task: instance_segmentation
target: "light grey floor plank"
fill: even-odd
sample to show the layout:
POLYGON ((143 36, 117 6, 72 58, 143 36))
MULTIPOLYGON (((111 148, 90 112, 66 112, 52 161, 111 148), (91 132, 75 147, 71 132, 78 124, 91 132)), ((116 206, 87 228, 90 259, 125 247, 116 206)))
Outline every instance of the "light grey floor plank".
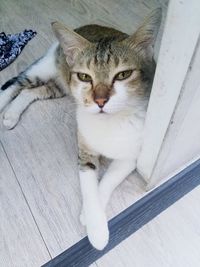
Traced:
POLYGON ((30 266, 37 267, 46 262, 50 257, 36 225, 17 181, 11 168, 1 145, 0 143, 0 267, 32 267, 30 266))
MULTIPOLYGON (((79 216, 81 205, 79 183, 77 175, 77 161, 74 118, 72 110, 74 106, 71 100, 67 98, 34 103, 23 115, 19 124, 13 131, 7 131, 1 126, 0 131, 1 139, 34 217, 51 254, 55 256, 79 240, 85 235, 85 231, 79 222, 79 216)), ((162 5, 165 14, 167 1, 151 0, 152 1, 126 0, 122 2, 118 0, 106 1, 91 1, 87 0, 79 1, 52 0, 46 1, 42 0, 17 0, 0 0, 0 30, 9 33, 14 33, 30 28, 38 32, 37 36, 30 41, 16 61, 0 73, 0 83, 3 84, 7 79, 16 75, 45 52, 54 39, 49 23, 58 19, 73 28, 90 23, 99 23, 103 25, 114 26, 129 33, 133 32, 144 17, 150 10, 162 5)), ((108 211, 108 218, 112 217, 130 205, 145 194, 143 181, 135 174, 129 177, 116 191, 113 196, 108 211)))
POLYGON ((13 131, 1 131, 1 138, 7 152, 8 156, 37 222, 50 251, 52 256, 56 255, 79 240, 84 234, 84 230, 79 223, 80 199, 79 183, 77 173, 77 160, 74 119, 69 115, 64 113, 63 107, 70 107, 70 102, 65 99, 58 101, 51 101, 36 103, 30 107, 20 124, 13 131))
MULTIPOLYGON (((62 99, 36 103, 30 107, 17 127, 12 132, 1 128, 1 138, 11 163, 34 215, 44 239, 49 249, 52 256, 54 256, 78 241, 85 235, 85 231, 79 222, 79 216, 81 205, 79 182, 77 174, 77 160, 74 118, 72 114, 66 111, 72 106, 69 99, 62 99)), ((130 205, 144 194, 144 185, 138 176, 132 175, 118 188, 114 194, 108 210, 108 216, 111 218, 130 205)))
POLYGON ((111 266, 120 267, 170 267, 174 266, 179 267, 199 267, 200 257, 199 249, 200 239, 200 212, 199 208, 200 198, 200 187, 198 187, 191 192, 157 217, 135 233, 130 237, 96 262, 98 267, 107 267, 111 266))

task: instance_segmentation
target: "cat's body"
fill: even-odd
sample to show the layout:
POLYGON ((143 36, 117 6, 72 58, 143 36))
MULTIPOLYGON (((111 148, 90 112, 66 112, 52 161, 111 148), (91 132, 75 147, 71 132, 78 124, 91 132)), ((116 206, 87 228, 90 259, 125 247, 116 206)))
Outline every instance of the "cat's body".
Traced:
POLYGON ((136 158, 138 154, 141 141, 142 137, 143 125, 145 116, 146 106, 144 102, 143 110, 138 110, 128 114, 121 114, 117 116, 109 116, 103 115, 96 119, 93 115, 89 114, 78 108, 77 115, 77 119, 80 133, 82 134, 85 140, 90 146, 92 150, 99 154, 111 159, 115 159, 136 158))
POLYGON ((152 46, 157 33, 161 15, 158 9, 144 23, 132 37, 115 29, 94 25, 88 25, 75 30, 76 34, 59 23, 54 23, 53 28, 60 44, 53 45, 46 55, 18 76, 8 82, 1 88, 5 90, 0 96, 0 111, 12 101, 10 108, 4 113, 4 125, 10 129, 16 125, 22 113, 30 103, 38 99, 61 97, 70 92, 74 96, 77 106, 76 116, 78 127, 80 182, 83 201, 83 209, 81 217, 82 223, 86 225, 89 238, 92 244, 98 249, 104 248, 108 241, 109 235, 105 211, 106 205, 113 191, 136 167, 136 162, 141 145, 144 122, 150 92, 155 68, 152 51, 152 46), (99 156, 103 156, 113 160, 100 182, 98 183, 99 156))

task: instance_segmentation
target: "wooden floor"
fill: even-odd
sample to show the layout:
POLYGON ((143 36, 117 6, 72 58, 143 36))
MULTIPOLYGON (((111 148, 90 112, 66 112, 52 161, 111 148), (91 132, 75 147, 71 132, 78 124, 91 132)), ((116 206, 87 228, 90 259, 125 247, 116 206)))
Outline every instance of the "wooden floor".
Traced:
MULTIPOLYGON (((0 117, 0 267, 7 267, 37 267, 54 257, 81 239, 85 234, 85 229, 79 224, 79 216, 81 205, 80 192, 77 171, 77 149, 75 136, 76 132, 74 115, 71 111, 72 101, 68 98, 36 102, 26 111, 17 127, 10 131, 5 130, 2 124, 2 117, 0 117)), ((72 1, 60 0, 56 1, 26 0, 0 0, 0 32, 13 33, 20 32, 26 28, 35 30, 39 33, 25 48, 16 61, 0 73, 0 85, 8 79, 16 75, 45 52, 54 39, 49 23, 58 19, 72 28, 91 23, 113 26, 128 33, 133 32, 148 12, 161 5, 165 15, 167 1, 155 0, 148 1, 130 0, 121 1, 117 0, 88 1, 90 0, 72 1)), ((145 194, 144 183, 137 174, 133 174, 117 189, 113 196, 108 209, 108 217, 111 218, 140 198, 145 194)), ((94 266, 111 266, 112 263, 106 263, 106 256, 97 262, 94 266)), ((128 262, 121 266, 133 267, 128 262)))
POLYGON ((200 197, 200 186, 195 189, 162 213, 152 221, 139 230, 130 237, 97 261, 96 263, 98 267, 108 267, 112 266, 119 267, 200 267, 200 255, 199 251, 200 237, 200 211, 199 207, 200 197))

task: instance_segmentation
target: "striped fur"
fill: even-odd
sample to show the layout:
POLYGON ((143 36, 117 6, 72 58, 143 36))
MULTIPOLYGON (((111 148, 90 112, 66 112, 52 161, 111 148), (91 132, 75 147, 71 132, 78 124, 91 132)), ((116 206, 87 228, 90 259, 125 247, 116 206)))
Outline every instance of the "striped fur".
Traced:
POLYGON ((143 129, 146 111, 155 70, 155 63, 153 59, 153 47, 159 27, 161 18, 161 9, 154 10, 136 32, 131 36, 114 29, 96 25, 87 25, 72 31, 59 22, 52 23, 52 27, 59 42, 53 45, 44 57, 37 61, 18 76, 13 78, 4 84, 0 96, 0 111, 11 103, 9 108, 4 115, 4 125, 9 129, 15 127, 23 111, 33 102, 39 99, 62 97, 70 91, 78 105, 76 115, 78 126, 79 158, 80 182, 83 201, 83 207, 81 221, 86 227, 89 239, 93 246, 98 249, 103 249, 109 241, 109 234, 105 211, 106 206, 113 191, 135 168, 138 155, 142 141, 143 129), (113 160, 99 183, 98 178, 99 159, 102 155, 113 160))

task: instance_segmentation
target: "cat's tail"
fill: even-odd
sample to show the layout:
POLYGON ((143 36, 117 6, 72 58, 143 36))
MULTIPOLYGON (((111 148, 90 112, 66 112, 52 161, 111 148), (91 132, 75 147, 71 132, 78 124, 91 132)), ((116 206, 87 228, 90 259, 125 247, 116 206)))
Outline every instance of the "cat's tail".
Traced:
POLYGON ((35 88, 41 86, 42 86, 55 77, 57 72, 56 59, 58 44, 56 43, 49 49, 45 56, 44 56, 35 62, 24 71, 19 74, 18 76, 14 77, 9 80, 4 84, 1 86, 0 101, 0 112, 17 96, 18 96, 20 92, 24 89, 28 89, 35 88))
POLYGON ((16 91, 18 91, 18 92, 25 88, 29 89, 43 85, 45 83, 39 77, 34 75, 35 76, 29 75, 29 69, 27 69, 27 70, 21 73, 17 76, 14 77, 10 79, 1 86, 1 90, 4 91, 9 88, 12 87, 13 92, 16 91), (15 87, 15 90, 14 89, 15 87))
POLYGON ((5 83, 1 86, 0 99, 0 112, 17 96, 18 96, 23 89, 29 89, 37 87, 44 85, 44 82, 36 75, 29 75, 33 73, 31 73, 31 68, 29 69, 28 67, 28 69, 21 73, 17 76, 10 79, 5 83))
POLYGON ((10 79, 1 86, 1 90, 5 91, 3 90, 5 90, 10 86, 14 84, 17 80, 17 76, 15 77, 14 77, 10 79))
POLYGON ((37 64, 40 64, 35 62, 34 64, 33 64, 24 71, 19 74, 19 75, 12 78, 7 81, 1 86, 1 90, 3 91, 7 89, 12 86, 16 86, 14 87, 20 89, 26 88, 28 89, 36 87, 43 85, 45 81, 44 81, 43 77, 40 77, 40 73, 33 73, 32 68, 36 68, 37 64))

